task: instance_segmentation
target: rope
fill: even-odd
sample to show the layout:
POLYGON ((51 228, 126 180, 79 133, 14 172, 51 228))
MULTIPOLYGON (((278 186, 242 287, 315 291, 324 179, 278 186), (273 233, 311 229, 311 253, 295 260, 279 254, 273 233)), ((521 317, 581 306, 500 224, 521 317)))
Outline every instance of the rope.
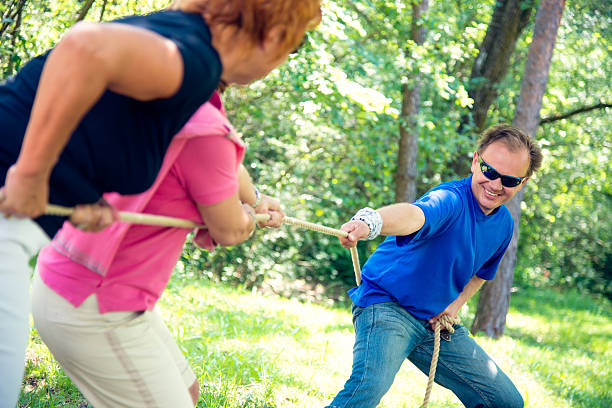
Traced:
MULTIPOLYGON (((174 227, 187 228, 206 228, 206 226, 186 219, 157 215, 121 211, 119 214, 120 221, 143 225, 174 227)), ((48 204, 45 213, 47 215, 64 216, 70 216, 74 212, 73 208, 59 206, 57 205, 48 204)), ((256 222, 267 221, 269 218, 269 214, 256 214, 256 222)))
POLYGON ((435 377, 439 355, 441 332, 441 325, 450 333, 454 333, 454 329, 453 325, 458 323, 459 321, 447 315, 443 315, 435 322, 434 337, 434 347, 430 367, 428 380, 424 400, 420 408, 427 408, 435 377))
MULTIPOLYGON (((300 220, 290 217, 284 217, 283 222, 284 223, 308 229, 325 234, 332 235, 339 237, 347 237, 348 233, 339 229, 335 229, 305 221, 300 220)), ((361 282, 361 275, 359 258, 358 253, 356 247, 352 247, 354 248, 350 248, 350 252, 357 286, 359 286, 361 282)))
MULTIPOLYGON (((169 227, 192 228, 206 228, 206 226, 189 220, 158 215, 129 212, 122 211, 118 213, 121 221, 144 225, 165 226, 169 227)), ((290 217, 284 217, 283 223, 311 230, 325 234, 340 237, 346 237, 348 234, 344 231, 305 221, 290 217)), ((66 216, 71 216, 75 209, 72 208, 49 204, 47 204, 45 215, 66 216)), ((351 248, 350 251, 352 259, 357 285, 361 283, 361 277, 359 260, 356 248, 351 248)), ((269 215, 265 214, 256 214, 256 221, 266 221, 269 219, 269 215)))
MULTIPOLYGON (((206 228, 204 225, 198 224, 189 220, 171 217, 147 214, 128 212, 119 212, 119 217, 121 221, 130 222, 138 224, 174 227, 193 228, 206 228)), ((424 399, 421 408, 427 408, 435 377, 439 354, 441 325, 450 333, 454 333, 453 325, 458 323, 458 320, 447 315, 443 315, 435 322, 434 339, 434 349, 430 366, 428 382, 424 399)), ((286 216, 283 220, 283 223, 338 237, 345 237, 349 235, 344 231, 309 222, 286 216)), ((50 215, 69 216, 74 212, 72 208, 63 207, 55 205, 48 205, 45 214, 50 215)), ((354 246, 350 251, 357 285, 360 285, 361 281, 360 264, 357 250, 354 246)), ((264 214, 256 214, 256 221, 267 221, 270 215, 264 214)))

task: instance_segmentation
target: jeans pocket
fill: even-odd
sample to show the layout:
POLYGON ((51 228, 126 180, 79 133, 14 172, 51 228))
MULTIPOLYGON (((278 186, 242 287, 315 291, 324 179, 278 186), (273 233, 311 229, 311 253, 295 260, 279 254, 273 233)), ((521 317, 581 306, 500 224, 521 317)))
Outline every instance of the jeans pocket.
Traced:
POLYGON ((361 307, 356 305, 353 305, 352 308, 352 321, 354 326, 356 320, 361 313, 365 309, 361 307))

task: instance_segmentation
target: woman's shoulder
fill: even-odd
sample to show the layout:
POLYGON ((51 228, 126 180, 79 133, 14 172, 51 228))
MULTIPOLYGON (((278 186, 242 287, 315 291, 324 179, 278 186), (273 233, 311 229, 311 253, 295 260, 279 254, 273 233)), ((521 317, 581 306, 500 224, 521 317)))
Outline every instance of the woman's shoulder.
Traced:
POLYGON ((148 29, 168 38, 182 38, 186 32, 191 32, 196 34, 202 40, 210 42, 210 31, 205 21, 199 14, 186 12, 179 10, 161 10, 146 14, 139 14, 122 17, 109 21, 113 23, 121 23, 140 27, 148 29))

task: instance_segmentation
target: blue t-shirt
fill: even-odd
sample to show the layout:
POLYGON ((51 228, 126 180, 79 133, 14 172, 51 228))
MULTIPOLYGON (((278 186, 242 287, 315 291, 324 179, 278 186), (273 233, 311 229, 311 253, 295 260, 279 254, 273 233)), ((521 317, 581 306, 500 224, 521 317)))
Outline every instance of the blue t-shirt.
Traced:
MULTIPOLYGON (((175 42, 183 58, 184 71, 182 85, 173 97, 145 102, 107 91, 84 117, 72 135, 51 174, 49 202, 56 204, 70 206, 81 203, 94 203, 106 192, 118 192, 122 194, 135 194, 143 192, 152 185, 160 168, 166 151, 173 137, 199 107, 209 99, 218 85, 222 69, 221 62, 216 51, 212 46, 210 32, 203 18, 197 14, 166 10, 149 14, 125 17, 113 22, 132 25, 153 31, 175 42)), ((22 143, 41 73, 49 52, 33 59, 24 66, 17 75, 0 84, 0 186, 4 184, 7 169, 16 162, 22 143)), ((43 217, 36 220, 50 236, 54 235, 65 220, 60 217, 43 217)))
POLYGON ((348 291, 353 303, 362 307, 384 302, 396 302, 417 318, 427 320, 441 312, 458 297, 470 279, 475 275, 486 280, 493 279, 500 261, 511 239, 514 225, 508 209, 503 205, 487 216, 482 211, 472 193, 471 176, 460 180, 443 183, 429 191, 414 203, 424 211, 425 223, 420 230, 409 236, 391 236, 381 243, 363 267, 361 285, 348 291))

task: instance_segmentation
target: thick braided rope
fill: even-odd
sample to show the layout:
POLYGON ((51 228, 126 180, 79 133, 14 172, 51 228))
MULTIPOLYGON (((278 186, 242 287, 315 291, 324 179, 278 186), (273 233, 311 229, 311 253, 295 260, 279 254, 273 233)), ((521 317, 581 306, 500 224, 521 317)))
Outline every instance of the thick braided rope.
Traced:
MULTIPOLYGON (((344 231, 305 221, 286 216, 283 220, 283 224, 284 223, 308 229, 325 234, 329 235, 333 235, 337 237, 347 237, 348 233, 344 231)), ((360 285, 361 281, 361 275, 359 259, 358 254, 356 247, 350 248, 350 251, 357 285, 360 285)))
MULTIPOLYGON (((192 228, 206 228, 206 226, 186 219, 156 215, 121 211, 119 213, 119 217, 121 221, 144 225, 163 226, 169 227, 192 228)), ((48 204, 45 211, 45 215, 68 216, 72 215, 74 209, 72 208, 49 204, 48 204)), ((269 214, 256 214, 256 222, 267 221, 269 218, 269 214)))
MULTIPOLYGON (((121 221, 129 222, 144 225, 166 226, 171 227, 194 228, 206 228, 205 226, 185 219, 156 215, 128 212, 119 212, 119 217, 121 221)), ((285 217, 283 223, 289 224, 322 233, 339 237, 346 237, 348 234, 344 231, 305 221, 289 217, 285 217)), ((45 215, 68 216, 72 215, 74 209, 72 208, 49 204, 47 204, 45 215)), ((361 277, 359 260, 356 248, 350 248, 357 285, 361 283, 361 277)), ((270 215, 264 214, 256 214, 256 221, 267 221, 270 215)))
POLYGON ((435 322, 434 339, 434 350, 433 350, 429 373, 428 382, 424 399, 421 408, 426 408, 428 405, 435 377, 439 354, 441 325, 450 333, 454 333, 454 329, 453 325, 458 323, 458 319, 455 319, 447 315, 443 315, 435 322))

